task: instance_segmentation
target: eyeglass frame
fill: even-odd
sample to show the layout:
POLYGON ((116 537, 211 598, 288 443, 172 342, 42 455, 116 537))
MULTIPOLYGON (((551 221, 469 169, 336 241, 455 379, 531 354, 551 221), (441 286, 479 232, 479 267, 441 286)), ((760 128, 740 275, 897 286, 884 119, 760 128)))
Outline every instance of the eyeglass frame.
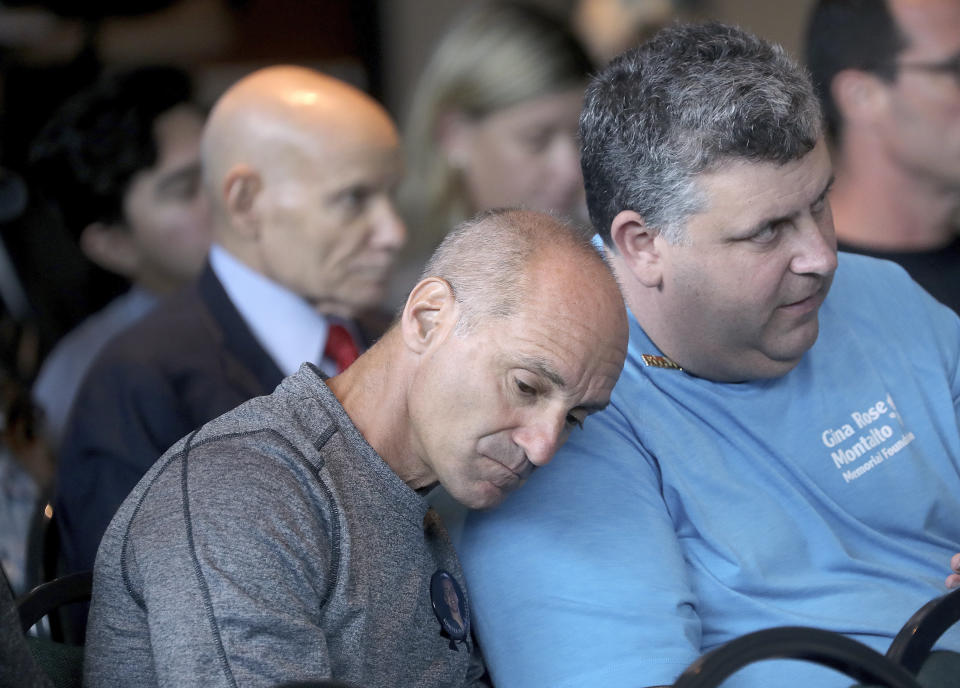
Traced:
POLYGON ((904 69, 921 71, 945 73, 949 74, 954 77, 955 82, 960 86, 960 52, 940 62, 896 62, 894 67, 898 70, 904 69))

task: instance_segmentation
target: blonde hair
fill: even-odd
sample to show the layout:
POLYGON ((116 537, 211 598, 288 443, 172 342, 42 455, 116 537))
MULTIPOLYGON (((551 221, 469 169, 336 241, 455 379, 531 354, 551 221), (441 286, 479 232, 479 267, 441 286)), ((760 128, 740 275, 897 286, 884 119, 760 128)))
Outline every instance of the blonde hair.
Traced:
POLYGON ((449 229, 479 210, 471 207, 456 169, 451 166, 440 148, 437 135, 440 118, 446 113, 455 112, 478 119, 496 111, 539 97, 584 86, 592 67, 581 45, 564 24, 539 9, 513 2, 486 2, 473 5, 456 21, 439 42, 414 91, 404 137, 407 150, 407 172, 399 197, 400 206, 411 229, 413 249, 425 252, 433 248, 449 229))

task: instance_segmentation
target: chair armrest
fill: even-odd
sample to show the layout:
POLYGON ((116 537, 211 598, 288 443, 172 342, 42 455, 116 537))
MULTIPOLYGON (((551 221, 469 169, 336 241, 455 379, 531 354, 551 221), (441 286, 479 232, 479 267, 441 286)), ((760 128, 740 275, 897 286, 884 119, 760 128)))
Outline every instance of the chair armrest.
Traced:
POLYGON ((907 670, 863 644, 838 633, 806 627, 777 627, 750 633, 728 642, 701 657, 691 664, 676 681, 673 688, 711 688, 719 685, 731 675, 748 664, 767 659, 796 659, 810 661, 836 670, 862 683, 897 688, 919 688, 919 684, 907 670))
POLYGON ((51 612, 64 605, 76 602, 90 601, 92 586, 92 571, 85 571, 64 576, 38 586, 23 595, 16 602, 22 630, 25 633, 41 619, 51 612))
POLYGON ((918 610, 905 624, 891 643, 886 656, 912 673, 917 673, 930 653, 934 645, 946 630, 960 620, 960 588, 929 602, 918 610))

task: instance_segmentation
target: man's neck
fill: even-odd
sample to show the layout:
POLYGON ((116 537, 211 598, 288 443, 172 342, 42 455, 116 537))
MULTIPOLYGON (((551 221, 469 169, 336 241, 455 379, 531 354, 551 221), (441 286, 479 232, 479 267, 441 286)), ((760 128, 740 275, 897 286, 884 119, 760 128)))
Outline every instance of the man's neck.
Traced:
POLYGON ((644 361, 645 365, 668 369, 671 374, 678 367, 684 374, 717 382, 739 383, 785 375, 796 366, 797 361, 774 361, 754 350, 743 350, 735 355, 721 347, 713 346, 716 342, 708 333, 678 331, 677 326, 678 318, 686 320, 683 315, 666 306, 659 289, 641 287, 634 282, 630 283, 630 276, 622 271, 617 271, 621 284, 631 284, 623 290, 627 306, 653 345, 649 351, 637 350, 631 340, 631 354, 650 354, 655 358, 659 354, 665 357, 665 361, 644 361))
POLYGON ((951 191, 918 174, 913 174, 891 161, 879 146, 860 143, 837 160, 835 184, 830 196, 837 236, 840 241, 862 248, 886 251, 927 251, 943 247, 955 237, 954 219, 960 202, 960 189, 951 191))
POLYGON ((187 284, 190 280, 182 280, 170 275, 162 275, 151 272, 144 272, 134 278, 131 282, 132 286, 136 287, 145 292, 161 297, 175 292, 187 284))
POLYGON ((408 406, 406 402, 410 377, 406 372, 401 350, 402 342, 396 329, 387 332, 383 338, 342 373, 330 379, 328 385, 364 438, 396 474, 414 490, 434 483, 436 479, 432 473, 426 473, 413 448, 414 442, 408 406))

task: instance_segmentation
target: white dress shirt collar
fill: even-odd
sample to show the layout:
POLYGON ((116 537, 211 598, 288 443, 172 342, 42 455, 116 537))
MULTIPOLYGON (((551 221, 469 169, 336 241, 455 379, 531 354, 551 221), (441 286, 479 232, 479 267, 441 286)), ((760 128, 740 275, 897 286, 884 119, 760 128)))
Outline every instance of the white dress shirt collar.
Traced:
POLYGON ((293 374, 305 360, 316 363, 328 374, 336 374, 335 366, 330 370, 330 362, 320 358, 327 340, 328 324, 326 317, 319 313, 303 298, 247 266, 217 244, 213 244, 210 253, 211 267, 233 303, 257 340, 285 375, 293 374))

